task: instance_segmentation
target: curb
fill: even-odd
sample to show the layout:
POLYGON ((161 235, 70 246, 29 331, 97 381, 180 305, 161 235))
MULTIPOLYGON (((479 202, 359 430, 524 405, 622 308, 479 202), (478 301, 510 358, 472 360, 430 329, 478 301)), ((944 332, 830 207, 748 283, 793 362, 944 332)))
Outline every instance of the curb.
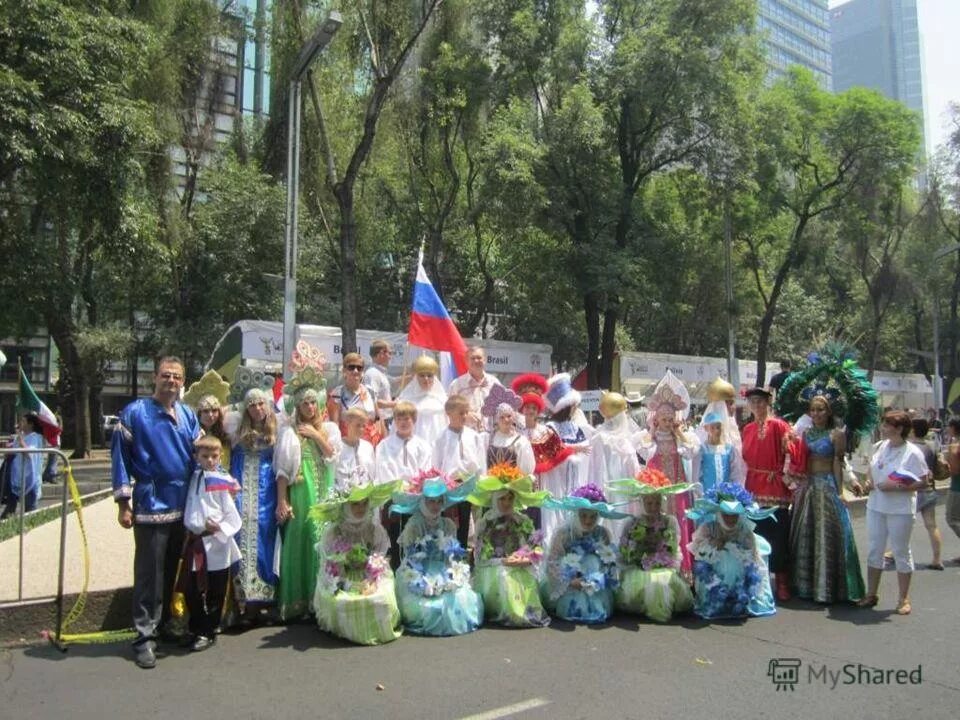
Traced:
MULTIPOLYGON (((6 608, 0 611, 0 647, 24 647, 48 644, 48 640, 40 635, 43 630, 55 631, 56 617, 56 603, 48 602, 6 608)), ((68 629, 71 634, 123 629, 129 628, 131 624, 132 588, 128 587, 87 593, 85 610, 74 625, 68 629)), ((63 601, 64 613, 69 612, 79 594, 65 595, 63 601)))

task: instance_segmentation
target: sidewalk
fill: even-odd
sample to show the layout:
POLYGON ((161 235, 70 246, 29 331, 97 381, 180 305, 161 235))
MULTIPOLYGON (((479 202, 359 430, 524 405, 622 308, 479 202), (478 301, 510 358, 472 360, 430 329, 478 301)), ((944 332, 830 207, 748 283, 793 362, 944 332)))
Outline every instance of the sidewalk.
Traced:
MULTIPOLYGON (((109 497, 82 508, 89 549, 90 575, 88 590, 92 591, 117 589, 132 586, 134 544, 132 531, 123 529, 118 523, 115 503, 109 497)), ((57 591, 60 532, 60 521, 56 520, 25 533, 23 540, 24 550, 23 600, 55 596, 57 591)), ((67 522, 64 593, 69 595, 81 592, 83 581, 83 547, 76 513, 70 513, 67 522)), ((18 596, 19 536, 0 542, 0 602, 16 601, 18 596)))

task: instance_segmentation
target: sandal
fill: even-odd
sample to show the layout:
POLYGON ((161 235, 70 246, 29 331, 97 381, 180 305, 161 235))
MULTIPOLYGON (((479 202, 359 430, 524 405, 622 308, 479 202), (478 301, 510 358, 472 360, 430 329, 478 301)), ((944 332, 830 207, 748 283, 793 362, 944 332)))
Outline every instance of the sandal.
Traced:
POLYGON ((861 608, 871 608, 877 605, 879 600, 878 595, 867 595, 857 602, 856 605, 861 608))
POLYGON ((909 615, 912 609, 911 604, 909 599, 904 599, 899 602, 896 611, 898 615, 909 615))
POLYGON ((933 563, 928 564, 927 568, 933 570, 941 571, 945 570, 943 562, 939 562, 933 563))

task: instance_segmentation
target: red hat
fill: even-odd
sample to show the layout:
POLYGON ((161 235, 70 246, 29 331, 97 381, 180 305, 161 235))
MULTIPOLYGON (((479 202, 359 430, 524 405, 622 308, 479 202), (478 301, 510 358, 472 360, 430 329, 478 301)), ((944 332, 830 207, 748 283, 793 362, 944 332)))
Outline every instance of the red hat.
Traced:
POLYGON ((548 384, 545 377, 537 373, 526 373, 516 377, 511 383, 511 389, 519 395, 523 395, 527 393, 535 393, 539 395, 547 394, 548 384))
POLYGON ((545 407, 545 403, 541 395, 534 392, 523 393, 521 397, 521 409, 528 404, 532 404, 536 406, 539 412, 543 411, 545 407))

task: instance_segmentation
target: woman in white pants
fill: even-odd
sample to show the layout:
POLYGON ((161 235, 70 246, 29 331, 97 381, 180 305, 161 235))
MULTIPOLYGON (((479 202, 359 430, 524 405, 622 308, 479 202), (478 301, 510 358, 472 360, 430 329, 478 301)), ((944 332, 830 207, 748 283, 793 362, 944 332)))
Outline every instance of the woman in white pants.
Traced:
POLYGON ((867 504, 868 558, 867 595, 858 603, 862 607, 874 607, 878 601, 878 590, 884 563, 884 550, 888 543, 895 559, 899 591, 897 613, 904 616, 911 612, 909 592, 913 568, 910 541, 916 510, 916 491, 924 487, 929 472, 921 450, 906 440, 911 430, 911 419, 904 411, 892 411, 884 415, 880 431, 882 440, 877 446, 871 459, 868 472, 867 487, 870 491, 867 504))

